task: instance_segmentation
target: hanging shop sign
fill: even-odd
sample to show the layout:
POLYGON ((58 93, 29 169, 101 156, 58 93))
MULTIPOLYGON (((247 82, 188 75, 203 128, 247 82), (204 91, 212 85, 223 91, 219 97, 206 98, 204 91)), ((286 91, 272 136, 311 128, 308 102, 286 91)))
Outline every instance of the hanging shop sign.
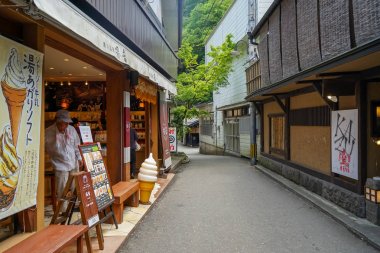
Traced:
POLYGON ((352 110, 348 110, 332 111, 331 120, 331 149, 332 155, 331 159, 332 163, 332 172, 354 179, 358 180, 358 112, 357 108, 352 110))
POLYGON ((124 113, 124 163, 129 163, 130 161, 130 130, 131 126, 130 111, 130 93, 125 91, 124 92, 124 101, 123 105, 124 113))
POLYGON ((176 132, 176 128, 174 127, 169 127, 169 139, 170 151, 173 152, 177 152, 177 145, 176 132))
POLYGON ((41 99, 43 54, 34 50, 17 43, 4 37, 0 36, 0 78, 1 82, 0 97, 0 207, 0 219, 11 215, 32 206, 36 204, 36 197, 38 180, 40 141, 41 99))
POLYGON ((151 103, 155 105, 157 102, 157 92, 158 90, 156 85, 148 82, 141 78, 139 78, 138 83, 138 84, 135 89, 136 97, 141 100, 144 101, 151 103))
POLYGON ((169 139, 168 116, 167 104, 164 98, 165 98, 164 94, 165 93, 161 92, 160 101, 160 118, 161 138, 163 154, 164 165, 167 169, 172 163, 170 154, 169 139))
POLYGON ((90 172, 97 205, 99 210, 103 210, 114 202, 114 198, 107 171, 99 148, 97 144, 93 143, 79 146, 80 151, 83 159, 86 171, 90 172))

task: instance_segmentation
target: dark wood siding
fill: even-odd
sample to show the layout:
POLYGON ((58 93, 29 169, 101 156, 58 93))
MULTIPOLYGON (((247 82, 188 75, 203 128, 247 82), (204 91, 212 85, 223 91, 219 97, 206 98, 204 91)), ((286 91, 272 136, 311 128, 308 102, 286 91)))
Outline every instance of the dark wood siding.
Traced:
POLYGON ((269 53, 269 64, 270 82, 273 83, 280 81, 282 78, 281 52, 281 46, 280 23, 280 8, 277 9, 272 15, 269 20, 269 48, 268 47, 269 53))
POLYGON ((261 70, 261 83, 267 85, 269 85, 269 75, 268 56, 268 35, 267 37, 268 30, 268 26, 266 25, 265 24, 260 32, 260 42, 258 47, 260 60, 261 70))
POLYGON ((274 2, 255 28, 253 32, 254 36, 259 39, 259 54, 262 71, 261 88, 283 80, 335 58, 369 42, 380 39, 380 0, 279 0, 274 2))
POLYGON ((350 42, 349 13, 349 5, 348 0, 337 0, 333 1, 329 0, 320 0, 320 21, 321 39, 321 43, 322 59, 327 60, 346 51, 350 50, 351 47, 350 42))
POLYGON ((283 78, 285 78, 295 74, 299 71, 297 49, 297 44, 296 23, 296 9, 295 0, 284 0, 281 4, 281 23, 282 55, 282 60, 283 78))
POLYGON ((356 42, 358 45, 363 44, 372 40, 379 37, 380 31, 380 0, 352 0, 353 2, 354 25, 356 42))
POLYGON ((322 106, 318 107, 312 107, 308 108, 296 109, 290 111, 290 125, 295 126, 330 126, 330 114, 331 112, 329 107, 327 106, 322 106))
POLYGON ((318 17, 318 1, 314 0, 297 0, 297 22, 298 26, 297 29, 298 37, 299 57, 301 70, 304 70, 316 65, 321 62, 321 58, 319 40, 318 17))
POLYGON ((178 61, 175 54, 165 37, 163 29, 161 25, 157 20, 155 16, 136 0, 115 0, 111 1, 97 0, 85 0, 91 5, 140 49, 147 55, 158 65, 174 78, 177 76, 177 71, 178 61))

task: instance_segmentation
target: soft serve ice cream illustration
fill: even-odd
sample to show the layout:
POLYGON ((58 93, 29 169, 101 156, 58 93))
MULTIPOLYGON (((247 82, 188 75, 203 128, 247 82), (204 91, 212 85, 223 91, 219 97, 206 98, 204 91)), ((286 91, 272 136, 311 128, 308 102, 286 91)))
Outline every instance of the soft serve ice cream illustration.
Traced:
POLYGON ((1 88, 8 108, 9 116, 9 124, 4 125, 2 134, 0 138, 0 211, 4 211, 8 209, 13 202, 18 182, 19 169, 22 163, 21 159, 17 156, 17 145, 19 130, 23 107, 27 92, 25 79, 19 59, 17 50, 14 47, 10 52, 8 62, 5 68, 5 72, 1 80, 1 88))
POLYGON ((10 122, 12 133, 12 139, 15 147, 17 145, 20 122, 22 114, 23 107, 27 92, 25 78, 23 74, 21 65, 18 56, 17 50, 14 47, 11 51, 8 62, 5 69, 5 73, 1 81, 1 85, 4 97, 5 97, 8 108, 10 122))
POLYGON ((18 180, 18 174, 21 161, 18 157, 16 153, 16 149, 12 141, 11 134, 11 130, 8 125, 4 130, 4 131, 0 138, 0 210, 7 209, 11 204, 14 197, 18 180))
POLYGON ((153 158, 152 152, 151 154, 150 152, 149 158, 145 159, 141 166, 140 171, 138 175, 138 179, 140 182, 140 203, 145 204, 149 204, 150 202, 149 201, 151 193, 157 180, 157 174, 158 174, 156 162, 153 158))

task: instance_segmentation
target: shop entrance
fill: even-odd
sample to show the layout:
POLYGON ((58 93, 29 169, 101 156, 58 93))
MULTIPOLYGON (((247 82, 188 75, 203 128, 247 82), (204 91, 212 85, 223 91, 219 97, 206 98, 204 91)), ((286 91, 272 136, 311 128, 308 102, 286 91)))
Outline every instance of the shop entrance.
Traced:
MULTIPOLYGON (((102 156, 105 161, 107 160, 107 133, 106 110, 106 72, 88 63, 49 46, 45 46, 44 82, 45 94, 45 129, 55 123, 56 111, 63 109, 68 111, 73 123, 72 123, 80 137, 79 128, 80 125, 90 127, 93 140, 100 143, 102 156)), ((45 151, 45 225, 49 224, 57 202, 56 195, 58 191, 55 176, 49 155, 45 151)), ((46 151, 50 147, 45 147, 46 151)))

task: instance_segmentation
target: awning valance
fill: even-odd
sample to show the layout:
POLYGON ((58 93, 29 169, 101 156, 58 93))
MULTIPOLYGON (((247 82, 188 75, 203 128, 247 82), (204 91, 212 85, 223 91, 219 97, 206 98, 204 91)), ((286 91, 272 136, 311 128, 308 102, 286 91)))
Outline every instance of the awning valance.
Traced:
MULTIPOLYGON (((98 49, 107 54, 112 56, 126 66, 139 72, 139 74, 156 83, 163 88, 174 94, 177 93, 175 84, 162 75, 162 74, 134 52, 102 27, 85 14, 79 9, 68 1, 62 0, 57 0, 53 1, 49 0, 33 0, 39 14, 49 22, 55 25, 59 24, 58 28, 64 28, 86 40, 98 49)), ((33 17, 36 13, 30 13, 33 17)))

